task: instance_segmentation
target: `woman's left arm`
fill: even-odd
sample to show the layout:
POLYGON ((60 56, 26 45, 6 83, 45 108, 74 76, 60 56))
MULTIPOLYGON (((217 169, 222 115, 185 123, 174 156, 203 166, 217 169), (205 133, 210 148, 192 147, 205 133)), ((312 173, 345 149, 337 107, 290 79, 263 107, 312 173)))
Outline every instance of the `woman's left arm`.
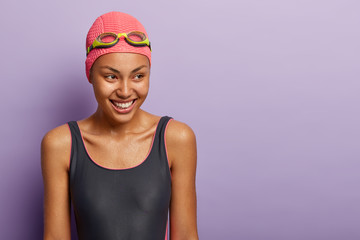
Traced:
POLYGON ((181 122, 172 119, 168 124, 166 132, 166 141, 168 157, 171 166, 172 186, 169 218, 170 216, 170 240, 199 240, 197 229, 197 205, 195 181, 196 177, 197 152, 195 135, 192 129, 187 125, 181 122))

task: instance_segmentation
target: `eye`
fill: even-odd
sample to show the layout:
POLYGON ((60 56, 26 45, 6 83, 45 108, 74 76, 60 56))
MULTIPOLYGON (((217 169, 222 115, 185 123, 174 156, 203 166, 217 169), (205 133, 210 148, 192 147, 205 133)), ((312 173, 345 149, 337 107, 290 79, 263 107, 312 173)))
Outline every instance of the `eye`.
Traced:
POLYGON ((116 79, 116 76, 112 74, 110 75, 105 76, 106 79, 112 80, 116 79))
POLYGON ((136 74, 135 77, 136 80, 139 80, 143 78, 145 76, 142 74, 136 74))

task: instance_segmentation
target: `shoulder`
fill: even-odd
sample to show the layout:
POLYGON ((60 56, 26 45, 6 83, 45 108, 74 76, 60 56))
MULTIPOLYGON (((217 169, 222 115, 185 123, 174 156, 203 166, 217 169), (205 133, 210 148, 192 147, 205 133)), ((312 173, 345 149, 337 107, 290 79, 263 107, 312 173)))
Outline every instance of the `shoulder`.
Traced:
POLYGON ((68 167, 68 162, 65 160, 69 158, 71 149, 71 135, 70 130, 68 124, 63 124, 47 132, 42 139, 41 146, 42 164, 56 164, 57 166, 68 167))
POLYGON ((191 127, 189 126, 185 123, 172 119, 170 119, 168 123, 166 133, 166 137, 167 141, 171 142, 180 143, 190 143, 194 141, 195 141, 195 134, 191 127))
POLYGON ((63 124, 47 132, 44 136, 41 143, 42 147, 49 148, 62 148, 66 145, 71 142, 71 136, 68 124, 63 124))
MULTIPOLYGON (((166 131, 165 139, 167 147, 168 157, 170 165, 173 166, 177 165, 178 162, 192 161, 196 161, 196 137, 194 132, 190 126, 185 123, 172 119, 168 123, 166 131)), ((189 162, 188 162, 188 164, 194 164, 189 162)))

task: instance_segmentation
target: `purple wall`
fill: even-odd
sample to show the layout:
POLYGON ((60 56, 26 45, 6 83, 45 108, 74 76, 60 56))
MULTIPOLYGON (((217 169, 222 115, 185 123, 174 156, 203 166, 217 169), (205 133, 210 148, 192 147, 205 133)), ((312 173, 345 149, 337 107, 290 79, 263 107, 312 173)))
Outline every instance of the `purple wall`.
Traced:
POLYGON ((3 3, 0 10, 1 48, 0 66, 1 70, 0 106, 1 114, 0 225, 0 239, 22 240, 27 239, 41 239, 43 226, 43 189, 40 165, 40 141, 47 131, 68 121, 85 118, 95 111, 96 103, 91 86, 86 79, 84 67, 86 33, 97 16, 112 10, 127 12, 138 18, 148 31, 153 46, 151 88, 144 109, 158 115, 168 115, 189 124, 197 134, 198 150, 197 191, 198 195, 198 227, 201 240, 233 239, 256 240, 354 240, 360 238, 360 193, 359 189, 360 147, 360 66, 359 1, 342 0, 204 1, 121 1, 115 0, 93 1, 37 1, 15 1, 3 3))

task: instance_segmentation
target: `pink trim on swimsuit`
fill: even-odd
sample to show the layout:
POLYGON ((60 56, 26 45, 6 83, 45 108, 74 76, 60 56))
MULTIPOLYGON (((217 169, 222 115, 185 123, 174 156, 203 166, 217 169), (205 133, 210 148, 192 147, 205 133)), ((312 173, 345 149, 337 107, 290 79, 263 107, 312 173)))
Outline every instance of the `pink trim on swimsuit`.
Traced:
POLYGON ((167 218, 166 229, 165 240, 169 239, 168 238, 168 220, 167 218))
POLYGON ((172 177, 171 171, 168 155, 166 141, 166 132, 168 125, 171 120, 172 120, 174 119, 170 119, 167 123, 164 131, 164 138, 165 148, 166 156, 168 163, 168 165, 170 173, 171 179, 172 177))
POLYGON ((70 132, 70 137, 71 141, 70 148, 70 153, 69 156, 70 154, 69 158, 68 171, 70 171, 71 159, 72 144, 72 137, 71 130, 69 124, 67 124, 68 128, 70 132))

